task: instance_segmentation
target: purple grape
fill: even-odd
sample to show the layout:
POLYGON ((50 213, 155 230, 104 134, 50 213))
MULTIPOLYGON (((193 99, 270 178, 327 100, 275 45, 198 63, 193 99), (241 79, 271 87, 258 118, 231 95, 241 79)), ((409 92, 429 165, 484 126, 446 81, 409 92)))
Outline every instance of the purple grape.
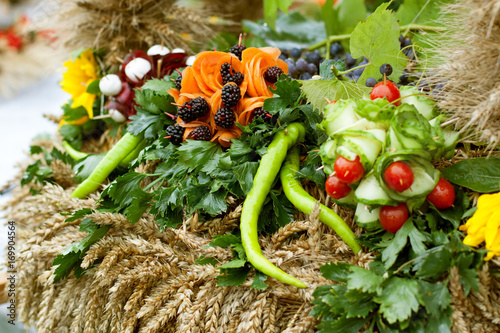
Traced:
POLYGON ((342 47, 339 43, 335 43, 331 45, 330 50, 330 54, 333 56, 340 54, 342 51, 342 47))
POLYGON ((310 80, 312 78, 311 74, 310 74, 306 72, 304 74, 303 72, 300 76, 300 80, 310 80))
POLYGON ((313 63, 309 63, 308 66, 308 73, 312 75, 313 75, 317 74, 318 70, 317 66, 313 63))
POLYGON ((301 59, 298 59, 295 65, 296 65, 296 69, 301 72, 306 72, 308 69, 308 63, 303 58, 299 58, 301 59))
POLYGON ((301 50, 297 48, 292 48, 290 51, 290 57, 297 59, 298 58, 301 56, 301 50))
POLYGON ((377 84, 377 80, 375 78, 371 77, 370 77, 366 79, 365 85, 368 87, 373 87, 377 84))

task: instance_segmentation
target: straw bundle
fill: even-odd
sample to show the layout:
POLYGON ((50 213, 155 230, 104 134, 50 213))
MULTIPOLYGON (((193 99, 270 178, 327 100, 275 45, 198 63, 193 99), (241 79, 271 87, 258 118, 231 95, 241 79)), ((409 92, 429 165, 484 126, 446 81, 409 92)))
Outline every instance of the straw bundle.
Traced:
POLYGON ((457 127, 472 134, 471 139, 486 142, 492 149, 500 143, 500 0, 458 0, 457 2, 444 8, 447 15, 444 23, 450 32, 440 39, 433 51, 437 53, 437 58, 442 64, 437 70, 437 77, 441 82, 445 82, 443 94, 437 95, 440 101, 439 106, 457 119, 457 127))
POLYGON ((55 13, 56 22, 48 22, 48 26, 56 30, 59 34, 62 44, 69 49, 88 47, 104 51, 106 64, 115 64, 131 50, 136 49, 146 49, 152 45, 161 43, 170 48, 183 48, 187 50, 211 39, 215 32, 233 24, 228 21, 219 20, 215 15, 223 15, 224 13, 212 12, 213 6, 206 9, 201 6, 186 7, 182 1, 174 0, 113 0, 109 1, 91 0, 61 0, 55 13))

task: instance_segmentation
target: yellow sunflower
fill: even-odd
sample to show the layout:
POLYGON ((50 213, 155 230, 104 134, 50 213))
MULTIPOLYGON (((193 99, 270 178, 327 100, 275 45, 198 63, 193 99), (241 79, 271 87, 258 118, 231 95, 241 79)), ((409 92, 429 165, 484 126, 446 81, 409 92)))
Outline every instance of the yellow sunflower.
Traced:
POLYGON ((484 260, 489 260, 495 256, 500 255, 500 192, 493 194, 484 194, 479 197, 478 202, 477 209, 474 214, 464 225, 460 226, 460 230, 467 231, 467 235, 464 240, 464 244, 471 246, 479 246, 484 240, 486 249, 489 251, 484 260))
MULTIPOLYGON (((87 93, 87 88, 89 84, 98 79, 97 72, 97 64, 91 49, 87 49, 80 54, 75 60, 71 59, 65 62, 64 65, 68 70, 63 74, 63 79, 61 82, 62 89, 72 95, 72 108, 76 108, 82 106, 87 110, 88 116, 91 120, 93 117, 93 105, 97 95, 87 93)), ((76 121, 84 122, 79 119, 76 121)))

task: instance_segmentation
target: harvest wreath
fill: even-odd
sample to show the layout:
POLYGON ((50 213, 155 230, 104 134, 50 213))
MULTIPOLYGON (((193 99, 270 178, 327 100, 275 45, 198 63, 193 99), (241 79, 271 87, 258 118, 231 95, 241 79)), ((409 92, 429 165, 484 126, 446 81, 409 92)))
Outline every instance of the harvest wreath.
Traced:
MULTIPOLYGON (((440 332, 499 331, 499 282, 495 276, 500 252, 499 179, 499 152, 471 146, 453 129, 454 119, 440 113, 431 95, 440 93, 440 85, 432 82, 421 59, 429 55, 417 31, 442 31, 442 27, 428 26, 411 6, 401 6, 395 14, 385 3, 354 23, 348 35, 333 34, 343 25, 326 26, 330 37, 311 45, 305 54, 299 48, 253 47, 240 41, 226 52, 206 51, 190 57, 181 49, 170 50, 159 44, 146 51, 135 50, 126 56, 118 72, 110 72, 99 58, 104 55, 90 49, 75 52, 67 63, 62 86, 72 95, 59 126, 62 144, 44 141, 32 146, 33 163, 27 167, 12 201, 9 217, 21 223, 20 302, 21 320, 43 332, 63 331, 118 332, 210 332, 214 331, 299 332, 318 331, 323 332, 440 332), (411 42, 405 34, 417 30, 411 42), (484 242, 485 249, 473 249, 484 242)), ((328 17, 340 15, 349 4, 344 0, 334 8, 328 0, 321 10, 328 17)))

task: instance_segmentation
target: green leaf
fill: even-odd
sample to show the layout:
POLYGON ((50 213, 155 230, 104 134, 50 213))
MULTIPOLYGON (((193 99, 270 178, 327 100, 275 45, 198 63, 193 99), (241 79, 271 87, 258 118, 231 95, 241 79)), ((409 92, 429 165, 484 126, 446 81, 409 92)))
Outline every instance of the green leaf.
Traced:
POLYGON ((214 266, 218 264, 218 260, 212 257, 206 257, 205 255, 201 255, 195 262, 195 264, 202 265, 206 265, 210 264, 210 265, 214 266))
POLYGON ((397 258, 399 253, 400 253, 407 243, 408 236, 413 229, 415 229, 410 217, 405 223, 401 229, 399 229, 390 243, 382 252, 382 260, 384 263, 386 269, 389 269, 395 262, 397 258))
POLYGON ((167 79, 153 79, 146 81, 142 87, 143 90, 147 90, 146 89, 154 91, 154 93, 160 96, 169 96, 168 92, 167 91, 175 86, 174 82, 171 81, 167 79))
POLYGON ((293 215, 295 211, 292 205, 284 193, 277 195, 271 191, 269 194, 272 200, 273 204, 274 212, 276 216, 276 221, 279 227, 283 227, 293 221, 293 215))
POLYGON ((302 90, 310 103, 317 109, 322 110, 328 104, 327 99, 331 102, 341 99, 358 98, 362 98, 364 95, 369 93, 371 88, 349 81, 340 80, 335 78, 331 80, 316 80, 300 81, 302 85, 302 90))
POLYGON ((393 73, 388 77, 397 83, 402 72, 408 61, 404 54, 400 53, 400 41, 399 43, 400 30, 399 26, 393 13, 387 9, 390 3, 384 3, 377 8, 374 13, 369 16, 365 22, 359 23, 351 34, 350 45, 351 54, 353 58, 367 57, 371 65, 366 67, 358 82, 363 85, 368 77, 372 77, 376 79, 381 77, 379 70, 381 65, 387 63, 391 65, 393 69, 393 73))
POLYGON ((320 268, 323 277, 330 280, 338 282, 343 282, 343 283, 347 282, 348 277, 350 273, 349 267, 350 269, 351 265, 340 262, 336 263, 331 262, 320 267, 320 268))
POLYGON ((211 159, 213 159, 215 154, 219 154, 222 152, 220 146, 215 143, 207 141, 187 140, 187 143, 182 144, 178 149, 178 163, 183 166, 187 168, 190 172, 202 169, 205 164, 209 163, 211 159))
POLYGON ((193 209, 195 210, 200 209, 204 210, 207 213, 213 216, 223 213, 227 210, 227 205, 225 202, 226 196, 227 198, 228 191, 221 187, 218 191, 208 193, 199 201, 193 209))
POLYGON ((87 93, 96 95, 100 93, 99 82, 101 81, 98 79, 93 81, 87 86, 87 90, 86 91, 87 93))
POLYGON ((398 9, 396 13, 396 18, 399 22, 400 25, 415 24, 421 24, 425 25, 430 24, 434 26, 441 26, 443 22, 438 19, 442 16, 441 6, 445 3, 453 2, 450 0, 405 0, 398 9))
POLYGON ((102 160, 106 155, 108 153, 100 153, 102 154, 89 155, 83 159, 78 162, 74 167, 74 171, 76 176, 75 180, 79 182, 83 182, 87 178, 89 177, 96 167, 102 160))
POLYGON ((72 108, 70 103, 63 105, 62 109, 63 111, 63 119, 68 122, 71 121, 79 120, 79 119, 88 115, 87 111, 83 106, 79 106, 75 108, 72 108))
POLYGON ((458 258, 457 265, 459 269, 460 280, 464 288, 464 292, 466 296, 469 294, 470 290, 479 290, 479 284, 478 271, 474 264, 475 254, 473 253, 462 253, 458 258))
POLYGON ((236 286, 240 285, 245 282, 247 276, 251 268, 244 266, 244 267, 232 269, 224 269, 223 274, 217 276, 217 286, 223 287, 230 286, 236 286))
POLYGON ((328 36, 335 35, 336 33, 336 28, 338 25, 337 14, 333 6, 334 1, 332 0, 327 0, 323 5, 321 8, 321 15, 323 22, 324 23, 326 32, 328 36))
POLYGON ((213 237, 214 241, 210 242, 209 245, 213 247, 217 246, 222 248, 226 248, 234 244, 241 244, 241 238, 235 235, 229 234, 231 235, 217 235, 213 237))
POLYGON ((252 187, 254 177, 259 166, 259 162, 248 162, 234 166, 233 171, 234 169, 234 174, 240 185, 242 190, 245 195, 249 192, 252 187))
POLYGON ((438 246, 440 247, 435 247, 429 250, 416 260, 416 263, 413 269, 416 273, 416 276, 423 279, 427 279, 432 278, 437 279, 442 276, 442 274, 449 270, 451 263, 452 255, 447 246, 438 246))
POLYGON ((253 281, 251 286, 249 287, 252 289, 263 290, 267 289, 268 285, 265 282, 267 278, 267 275, 264 274, 257 270, 253 281))
MULTIPOLYGON (((90 208, 83 208, 74 212, 71 217, 69 217, 64 221, 67 222, 73 222, 79 219, 83 218, 92 213, 93 213, 93 210, 90 208)), ((82 231, 81 229, 80 231, 82 231)))
POLYGON ((132 121, 128 126, 127 129, 132 135, 138 136, 144 133, 144 137, 147 139, 154 139, 158 138, 160 134, 168 123, 166 122, 166 118, 161 115, 152 114, 141 110, 138 110, 137 114, 130 117, 132 121))
POLYGON ((357 266, 351 266, 350 270, 352 272, 348 277, 347 285, 348 289, 354 289, 359 290, 363 292, 381 294, 382 292, 382 283, 384 282, 384 278, 375 274, 371 271, 357 266))
POLYGON ((109 186, 104 190, 103 195, 108 194, 115 203, 120 205, 123 207, 130 205, 134 199, 134 194, 136 190, 141 190, 140 184, 146 177, 147 179, 147 174, 140 173, 134 172, 130 172, 119 177, 109 186))
MULTIPOLYGON (((300 49, 304 49, 311 45, 321 42, 327 38, 323 22, 319 22, 311 19, 308 19, 298 12, 294 11, 287 15, 279 13, 277 17, 275 30, 273 26, 265 25, 263 21, 255 22, 243 20, 243 28, 244 32, 248 32, 262 39, 263 45, 277 47, 281 49, 290 49, 296 47, 300 49)), ((277 4, 272 2, 267 2, 270 6, 269 11, 274 11, 275 16, 277 7, 271 8, 277 4)))
POLYGON ((422 290, 421 294, 427 313, 431 316, 435 316, 437 315, 450 306, 451 300, 451 296, 448 289, 447 284, 443 282, 430 283, 420 280, 419 279, 419 283, 422 290))
POLYGON ((484 157, 463 160, 440 171, 448 181, 467 188, 480 193, 490 193, 500 191, 500 157, 496 156, 492 156, 488 158, 484 157))
POLYGON ((366 7, 363 0, 351 0, 347 1, 341 1, 337 6, 337 13, 338 19, 337 34, 344 34, 351 33, 354 29, 358 22, 365 20, 368 14, 366 7))
POLYGON ((244 266, 247 261, 245 260, 235 259, 224 264, 219 267, 220 269, 235 268, 239 268, 244 266))
POLYGON ((290 79, 287 75, 282 75, 275 85, 277 89, 271 89, 275 96, 271 99, 266 99, 263 108, 272 114, 282 110, 289 106, 293 108, 297 106, 301 100, 299 100, 301 93, 299 81, 290 79))
POLYGON ((423 302, 420 295, 419 284, 416 280, 414 280, 396 277, 391 277, 386 283, 381 296, 374 299, 374 301, 380 304, 380 312, 390 325, 398 321, 402 322, 410 318, 412 312, 418 312, 419 304, 423 302))
POLYGON ((318 333, 338 332, 347 333, 356 333, 368 322, 368 318, 348 318, 347 319, 345 315, 336 320, 324 320, 316 327, 319 329, 318 333))

